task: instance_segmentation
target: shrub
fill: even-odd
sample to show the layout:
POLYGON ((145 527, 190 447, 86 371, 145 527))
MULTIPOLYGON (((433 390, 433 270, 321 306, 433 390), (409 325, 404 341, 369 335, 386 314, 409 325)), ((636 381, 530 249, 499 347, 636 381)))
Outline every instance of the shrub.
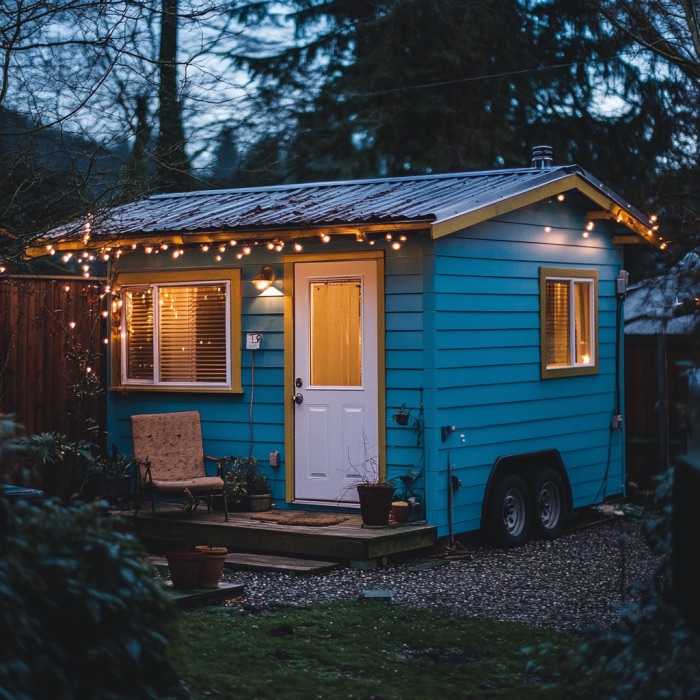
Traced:
POLYGON ((652 577, 635 586, 633 600, 621 606, 618 620, 608 629, 594 629, 589 632, 573 656, 576 665, 575 674, 589 676, 592 696, 608 700, 687 700, 700 697, 700 638, 690 627, 673 601, 671 582, 672 520, 671 496, 672 492, 672 472, 665 475, 657 490, 656 503, 659 509, 658 516, 644 522, 644 531, 651 548, 663 556, 652 577))
POLYGON ((38 507, 0 498, 0 621, 3 643, 0 652, 0 697, 65 699, 86 698, 155 698, 182 697, 178 678, 164 658, 168 636, 176 610, 165 596, 146 565, 143 548, 133 536, 124 530, 122 520, 103 512, 98 504, 80 504, 67 507, 54 500, 38 507))

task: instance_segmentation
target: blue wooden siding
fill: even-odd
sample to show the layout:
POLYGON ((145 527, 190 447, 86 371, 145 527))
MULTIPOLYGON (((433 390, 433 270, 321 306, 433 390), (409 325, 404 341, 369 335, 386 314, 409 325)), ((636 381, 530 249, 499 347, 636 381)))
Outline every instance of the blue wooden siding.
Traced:
POLYGON ((571 481, 575 508, 624 492, 624 449, 622 431, 609 431, 615 400, 615 281, 622 261, 599 222, 594 233, 584 240, 585 210, 566 205, 541 203, 435 241, 435 339, 436 395, 435 424, 456 426, 458 430, 443 443, 434 441, 434 487, 430 489, 432 518, 444 535, 447 518, 447 459, 464 487, 453 494, 453 524, 455 533, 480 527, 485 484, 494 462, 500 457, 547 449, 560 450, 571 481), (541 380, 540 375, 540 325, 539 268, 546 267, 597 269, 599 276, 599 374, 541 380))
POLYGON ((200 410, 205 453, 217 456, 247 456, 251 449, 250 413, 251 409, 251 388, 253 392, 252 453, 258 458, 272 486, 273 500, 282 503, 285 491, 284 465, 274 469, 269 466, 269 452, 278 451, 284 456, 284 402, 283 381, 284 359, 283 347, 284 337, 282 262, 280 256, 267 250, 254 249, 250 256, 237 261, 230 250, 226 255, 232 256, 220 262, 215 261, 216 249, 208 252, 189 251, 180 265, 168 256, 136 254, 124 256, 120 262, 121 269, 177 269, 185 264, 205 268, 226 265, 242 269, 241 295, 242 337, 234 340, 241 348, 243 394, 220 394, 201 392, 185 393, 152 391, 108 392, 108 440, 115 442, 127 455, 132 452, 130 418, 132 414, 193 410, 200 410), (275 285, 279 295, 262 297, 251 283, 263 264, 271 264, 279 278, 275 285), (245 333, 263 331, 262 349, 254 352, 245 349, 245 333))

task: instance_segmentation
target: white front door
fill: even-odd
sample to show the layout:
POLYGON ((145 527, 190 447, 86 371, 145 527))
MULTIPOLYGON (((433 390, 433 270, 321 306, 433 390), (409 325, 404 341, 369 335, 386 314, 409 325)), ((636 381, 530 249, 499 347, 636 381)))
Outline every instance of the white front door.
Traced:
POLYGON ((358 502, 354 485, 362 474, 378 470, 378 418, 377 263, 373 260, 296 263, 294 267, 294 374, 295 502, 358 502))

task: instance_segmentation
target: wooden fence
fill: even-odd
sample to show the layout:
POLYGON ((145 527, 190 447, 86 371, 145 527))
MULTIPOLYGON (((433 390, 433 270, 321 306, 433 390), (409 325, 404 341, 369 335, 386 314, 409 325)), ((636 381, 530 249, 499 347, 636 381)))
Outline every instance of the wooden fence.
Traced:
MULTIPOLYGON (((13 413, 26 434, 55 431, 74 439, 85 437, 85 429, 91 420, 100 426, 105 426, 104 379, 106 375, 106 346, 102 340, 105 336, 107 323, 104 317, 103 280, 79 278, 12 277, 0 280, 0 413, 13 413)), ((95 431, 94 442, 100 441, 100 431, 95 431)))
POLYGON ((627 458, 626 463, 628 480, 636 483, 641 489, 648 490, 655 488, 654 477, 664 472, 668 467, 672 459, 686 451, 689 428, 687 418, 688 396, 688 383, 687 364, 692 363, 700 367, 700 343, 686 336, 660 335, 626 335, 625 340, 625 421, 627 458))

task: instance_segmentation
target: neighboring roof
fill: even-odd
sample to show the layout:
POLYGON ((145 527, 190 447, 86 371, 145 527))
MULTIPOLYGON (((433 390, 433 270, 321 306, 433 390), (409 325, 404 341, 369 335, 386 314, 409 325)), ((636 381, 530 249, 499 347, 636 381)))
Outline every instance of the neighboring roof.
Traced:
POLYGON ((700 324, 700 316, 695 299, 700 295, 700 254, 694 251, 687 254, 665 275, 644 280, 630 287, 625 302, 625 334, 652 335, 656 334, 683 335, 693 333, 700 324))
POLYGON ((650 242, 661 245, 651 220, 577 165, 540 168, 531 168, 436 175, 315 183, 157 195, 94 215, 88 226, 86 220, 77 221, 49 232, 43 241, 80 240, 88 230, 91 241, 118 240, 177 233, 190 240, 198 233, 221 231, 256 236, 302 230, 347 229, 347 233, 410 227, 429 230, 432 236, 439 237, 476 223, 574 188, 591 199, 607 217, 613 218, 650 242))

